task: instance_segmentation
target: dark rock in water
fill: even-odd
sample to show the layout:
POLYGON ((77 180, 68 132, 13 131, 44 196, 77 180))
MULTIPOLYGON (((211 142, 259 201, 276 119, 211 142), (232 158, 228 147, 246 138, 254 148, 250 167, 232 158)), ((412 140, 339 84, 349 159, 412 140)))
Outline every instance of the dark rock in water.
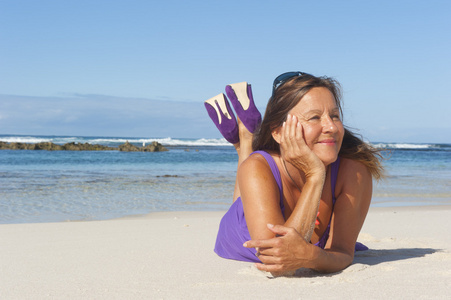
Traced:
POLYGON ((143 151, 146 152, 157 152, 168 151, 168 149, 164 147, 164 146, 159 143, 155 141, 152 142, 152 143, 144 147, 143 146, 143 151))
POLYGON ((92 144, 86 143, 82 144, 73 142, 62 145, 55 144, 51 142, 42 142, 34 144, 21 143, 11 142, 13 143, 0 142, 0 150, 36 150, 59 151, 106 151, 110 150, 129 151, 153 152, 162 151, 169 151, 163 146, 155 141, 148 145, 144 147, 138 147, 129 143, 128 141, 124 144, 119 146, 118 148, 105 146, 97 144, 92 144))
POLYGON ((136 152, 140 151, 141 152, 153 152, 168 151, 168 149, 163 146, 159 143, 155 141, 150 144, 143 147, 139 147, 132 144, 131 145, 128 141, 122 145, 119 146, 119 151, 136 152))
POLYGON ((0 142, 0 149, 19 150, 46 150, 53 151, 66 150, 62 147, 64 146, 59 145, 49 142, 42 142, 34 144, 21 143, 11 142, 13 143, 0 142))
POLYGON ((117 150, 116 148, 95 144, 83 143, 85 144, 70 142, 72 143, 67 143, 62 146, 64 148, 61 150, 76 151, 100 151, 113 150, 117 150))
POLYGON ((42 150, 55 151, 59 151, 64 150, 63 146, 59 145, 49 142, 43 142, 33 145, 37 148, 34 150, 42 150))
POLYGON ((130 144, 127 140, 126 143, 123 144, 118 146, 119 150, 119 151, 134 152, 141 151, 140 148, 132 144, 130 144))

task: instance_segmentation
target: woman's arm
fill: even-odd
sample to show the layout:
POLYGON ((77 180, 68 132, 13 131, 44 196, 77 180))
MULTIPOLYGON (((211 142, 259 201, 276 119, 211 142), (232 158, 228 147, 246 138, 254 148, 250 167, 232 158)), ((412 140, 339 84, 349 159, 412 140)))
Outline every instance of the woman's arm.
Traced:
POLYGON ((369 209, 372 195, 372 175, 362 163, 352 160, 342 158, 340 164, 340 168, 336 188, 337 198, 331 222, 331 228, 329 238, 325 248, 327 253, 333 257, 337 258, 346 255, 348 259, 340 264, 334 264, 330 265, 324 264, 319 264, 313 268, 325 272, 332 272, 340 270, 352 263, 354 256, 355 244, 369 209))
POLYGON ((274 237, 274 233, 267 229, 267 224, 279 224, 295 228, 306 240, 310 240, 311 235, 313 231, 324 181, 323 179, 310 179, 305 184, 294 209, 289 218, 286 221, 280 207, 280 197, 279 189, 271 171, 265 159, 259 155, 254 155, 241 165, 238 175, 238 181, 240 185, 241 196, 248 229, 252 239, 264 239, 274 237))
POLYGON ((241 164, 237 174, 238 181, 240 188, 241 198, 247 226, 252 239, 269 239, 275 235, 265 227, 267 223, 280 224, 284 224, 285 220, 280 208, 279 195, 279 189, 268 164, 263 156, 258 154, 254 154, 241 164))
POLYGON ((306 143, 304 138, 303 125, 299 122, 297 117, 289 114, 286 121, 279 132, 274 134, 274 137, 278 142, 280 146, 281 160, 286 161, 296 168, 299 172, 305 176, 305 181, 304 185, 293 210, 286 222, 284 226, 293 227, 303 236, 305 240, 310 241, 313 232, 326 175, 326 169, 323 162, 319 158, 306 143))
POLYGON ((367 213, 371 199, 372 189, 372 180, 371 175, 363 164, 347 159, 342 159, 339 174, 339 180, 336 188, 338 195, 332 218, 330 235, 324 250, 309 243, 293 228, 277 225, 268 225, 268 229, 279 237, 263 240, 252 240, 245 243, 245 247, 259 249, 259 259, 265 264, 257 264, 258 269, 274 273, 281 273, 297 269, 302 267, 314 269, 323 272, 334 272, 342 270, 353 262, 355 243, 367 213))
POLYGON ((275 237, 273 233, 266 228, 266 223, 279 224, 295 228, 306 240, 310 240, 314 227, 325 178, 325 169, 324 165, 305 143, 302 132, 302 127, 295 117, 289 116, 276 137, 280 145, 282 158, 303 172, 306 177, 306 181, 294 208, 286 222, 280 208, 279 190, 268 165, 262 156, 255 155, 250 157, 240 166, 237 176, 244 210, 249 231, 252 239, 261 239, 275 237))

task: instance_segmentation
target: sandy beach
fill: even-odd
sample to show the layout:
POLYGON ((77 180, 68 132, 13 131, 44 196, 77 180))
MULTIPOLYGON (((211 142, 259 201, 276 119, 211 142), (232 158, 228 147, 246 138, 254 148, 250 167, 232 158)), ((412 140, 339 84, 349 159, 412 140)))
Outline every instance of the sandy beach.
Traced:
POLYGON ((223 212, 167 212, 103 221, 24 224, 10 224, 0 225, 0 299, 223 299, 242 298, 279 299, 310 299, 320 297, 326 299, 356 299, 364 297, 370 299, 447 299, 451 293, 451 206, 431 206, 429 207, 371 208, 359 239, 371 249, 357 254, 352 265, 340 272, 331 274, 322 274, 309 270, 301 269, 296 272, 296 276, 273 278, 258 270, 250 263, 227 260, 218 257, 213 251, 217 229, 223 212))

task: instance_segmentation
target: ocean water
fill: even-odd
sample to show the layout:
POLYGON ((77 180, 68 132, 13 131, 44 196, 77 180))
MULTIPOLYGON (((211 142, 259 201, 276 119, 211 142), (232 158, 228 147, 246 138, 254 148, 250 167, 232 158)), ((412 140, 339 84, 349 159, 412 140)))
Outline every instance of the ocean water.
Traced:
MULTIPOLYGON (((159 211, 226 210, 231 203, 235 179, 237 156, 235 150, 223 139, 203 139, 87 137, 36 136, 0 135, 0 141, 33 143, 49 141, 59 144, 75 142, 117 146, 127 141, 139 145, 156 140, 166 146, 170 151, 152 153, 108 151, 53 151, 0 150, 0 223, 20 223, 107 219, 159 211)), ((374 185, 372 206, 445 205, 451 205, 451 144, 424 144, 374 143, 374 146, 390 150, 384 155, 389 159, 383 161, 389 175, 386 179, 374 185)))

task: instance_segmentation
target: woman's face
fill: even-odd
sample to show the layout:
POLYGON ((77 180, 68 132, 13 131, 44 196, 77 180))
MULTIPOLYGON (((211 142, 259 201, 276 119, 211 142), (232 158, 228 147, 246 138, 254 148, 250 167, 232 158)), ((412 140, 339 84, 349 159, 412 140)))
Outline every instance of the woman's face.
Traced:
POLYGON ((325 165, 329 165, 336 160, 343 140, 344 132, 344 128, 340 118, 340 111, 336 104, 333 94, 326 88, 321 87, 317 87, 310 90, 289 113, 296 116, 302 125, 305 142, 320 159, 325 165))

